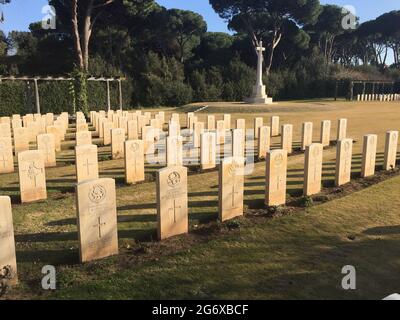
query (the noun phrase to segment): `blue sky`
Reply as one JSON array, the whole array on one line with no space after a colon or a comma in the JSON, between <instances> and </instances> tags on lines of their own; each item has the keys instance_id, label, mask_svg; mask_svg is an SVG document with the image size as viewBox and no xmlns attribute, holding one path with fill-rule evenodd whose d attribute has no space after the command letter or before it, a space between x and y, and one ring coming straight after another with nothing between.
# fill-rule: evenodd
<instances>
[{"instance_id":1,"label":"blue sky","mask_svg":"<svg viewBox=\"0 0 400 320\"><path fill-rule=\"evenodd\" d=\"M42 16L41 10L43 6L47 4L47 0L12 0L12 3L7 5L0 5L0 7L4 12L6 21L0 25L0 29L7 33L12 30L28 30L29 24L32 22L41 20ZM373 0L321 0L322 4L331 3L342 5L351 5L355 7L357 15L361 18L361 21L372 19L387 11L396 10L400 9L400 0L381 0L377 1ZM195 11L203 15L208 24L209 31L227 31L226 23L217 16L209 4L209 0L157 0L158 3L168 8L178 8Z\"/></svg>"}]
</instances>

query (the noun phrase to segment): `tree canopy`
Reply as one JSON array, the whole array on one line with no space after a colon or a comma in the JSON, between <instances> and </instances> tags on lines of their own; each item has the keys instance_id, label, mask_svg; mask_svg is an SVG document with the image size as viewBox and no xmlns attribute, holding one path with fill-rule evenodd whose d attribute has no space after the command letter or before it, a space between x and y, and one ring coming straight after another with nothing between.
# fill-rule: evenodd
<instances>
[{"instance_id":1,"label":"tree canopy","mask_svg":"<svg viewBox=\"0 0 400 320\"><path fill-rule=\"evenodd\" d=\"M319 0L305 0L301 1L283 0L219 0L210 0L210 3L214 9L221 17L229 22L229 28L234 31L247 33L256 48L262 40L267 44L268 50L266 64L266 69L268 75L273 62L274 52L281 41L285 33L286 26L297 27L300 34L300 27L306 24L311 24L316 22L321 10Z\"/></svg>"},{"instance_id":2,"label":"tree canopy","mask_svg":"<svg viewBox=\"0 0 400 320\"><path fill-rule=\"evenodd\" d=\"M185 10L164 8L154 0L49 0L49 4L55 7L57 14L57 25L55 30L43 30L40 22L32 22L28 32L12 31L7 35L0 31L0 73L18 75L74 75L83 81L87 75L106 76L126 76L127 90L133 105L181 104L192 101L217 100L240 100L250 92L253 85L256 64L255 47L262 41L266 48L265 57L266 82L270 93L277 97L296 98L316 95L315 85L325 85L318 92L327 92L331 87L330 81L340 74L363 74L357 77L391 79L399 78L400 68L400 11L388 12L372 20L356 25L355 29L345 30L341 24L346 15L341 7L334 5L321 5L318 0L210 0L211 5L219 16L227 22L231 33L209 32L204 18L197 13Z\"/></svg>"}]
</instances>

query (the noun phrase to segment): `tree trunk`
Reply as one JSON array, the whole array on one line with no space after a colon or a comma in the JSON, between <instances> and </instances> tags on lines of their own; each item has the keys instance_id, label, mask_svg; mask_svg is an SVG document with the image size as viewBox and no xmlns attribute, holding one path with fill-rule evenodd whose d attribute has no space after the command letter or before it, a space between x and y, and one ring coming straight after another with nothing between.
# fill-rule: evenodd
<instances>
[{"instance_id":1,"label":"tree trunk","mask_svg":"<svg viewBox=\"0 0 400 320\"><path fill-rule=\"evenodd\" d=\"M179 47L180 45L180 59L179 59L182 64L184 63L184 44L180 44Z\"/></svg>"},{"instance_id":2,"label":"tree trunk","mask_svg":"<svg viewBox=\"0 0 400 320\"><path fill-rule=\"evenodd\" d=\"M78 21L78 15L77 10L78 12L77 4L78 0L72 0L72 33L74 44L76 59L79 68L82 70L84 69L84 62L81 44L80 39Z\"/></svg>"},{"instance_id":3,"label":"tree trunk","mask_svg":"<svg viewBox=\"0 0 400 320\"><path fill-rule=\"evenodd\" d=\"M180 57L179 55L179 60L183 65L184 61L184 50L185 42L183 38L183 34L181 33L178 39L179 53Z\"/></svg>"},{"instance_id":4,"label":"tree trunk","mask_svg":"<svg viewBox=\"0 0 400 320\"><path fill-rule=\"evenodd\" d=\"M82 45L83 49L83 55L84 69L87 73L89 70L89 44L92 31L92 24L91 22L93 7L94 0L90 0L86 11L84 22Z\"/></svg>"},{"instance_id":5,"label":"tree trunk","mask_svg":"<svg viewBox=\"0 0 400 320\"><path fill-rule=\"evenodd\" d=\"M78 15L78 0L72 0L72 31L74 42L75 51L77 62L77 70L75 70L73 74L74 94L74 104L77 110L83 112L87 116L89 115L89 111L87 97L87 76L86 69L88 58L88 49L85 45L82 51L82 41L84 45L85 43L81 37L79 32ZM86 35L84 32L84 40L86 40ZM93 0L91 0L91 5L93 4Z\"/></svg>"},{"instance_id":6,"label":"tree trunk","mask_svg":"<svg viewBox=\"0 0 400 320\"><path fill-rule=\"evenodd\" d=\"M269 77L272 66L274 54L274 51L281 39L282 34L277 31L279 30L275 29L274 31L274 35L271 44L270 49L268 52L268 54L266 64L266 73Z\"/></svg>"},{"instance_id":7,"label":"tree trunk","mask_svg":"<svg viewBox=\"0 0 400 320\"><path fill-rule=\"evenodd\" d=\"M385 53L383 61L383 66L387 64L386 63L388 52L388 48L386 45L385 52Z\"/></svg>"},{"instance_id":8,"label":"tree trunk","mask_svg":"<svg viewBox=\"0 0 400 320\"><path fill-rule=\"evenodd\" d=\"M393 50L394 60L394 62L397 66L399 62L399 51L398 46L394 44L391 49Z\"/></svg>"},{"instance_id":9,"label":"tree trunk","mask_svg":"<svg viewBox=\"0 0 400 320\"><path fill-rule=\"evenodd\" d=\"M73 76L74 80L74 97L77 110L82 111L87 116L89 115L89 111L87 95L87 75L89 68L89 46L93 25L96 21L96 17L92 20L93 10L104 7L114 2L114 0L108 0L101 4L94 7L94 0L80 0L79 5L83 3L87 4L85 14L83 18L83 24L82 33L80 35L78 14L78 0L72 0L72 12L71 16L72 24L72 32L77 63L77 70L74 70Z\"/></svg>"},{"instance_id":10,"label":"tree trunk","mask_svg":"<svg viewBox=\"0 0 400 320\"><path fill-rule=\"evenodd\" d=\"M269 76L270 74L271 69L273 60L274 52L274 50L272 46L271 45L271 49L269 51L266 63L266 75Z\"/></svg>"}]
</instances>

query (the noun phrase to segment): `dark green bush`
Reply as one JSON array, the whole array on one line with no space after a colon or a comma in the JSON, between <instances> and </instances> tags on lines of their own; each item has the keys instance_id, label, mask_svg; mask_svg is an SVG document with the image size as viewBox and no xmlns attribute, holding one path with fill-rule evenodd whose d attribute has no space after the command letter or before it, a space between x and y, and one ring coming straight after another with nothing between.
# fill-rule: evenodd
<instances>
[{"instance_id":1,"label":"dark green bush","mask_svg":"<svg viewBox=\"0 0 400 320\"><path fill-rule=\"evenodd\" d=\"M134 83L134 97L135 105L148 107L161 106L180 106L188 103L192 101L192 90L190 86L185 83L184 66L174 58L169 58L161 57L154 53L150 52L147 56L142 57L142 63L137 67L141 69L138 76Z\"/></svg>"},{"instance_id":2,"label":"dark green bush","mask_svg":"<svg viewBox=\"0 0 400 320\"><path fill-rule=\"evenodd\" d=\"M28 102L29 104L29 99L26 92L27 92L26 85L21 82L2 82L0 85L0 116L10 116L13 114L19 114L23 113L27 108Z\"/></svg>"},{"instance_id":3,"label":"dark green bush","mask_svg":"<svg viewBox=\"0 0 400 320\"><path fill-rule=\"evenodd\" d=\"M181 106L189 103L192 102L192 88L188 85L184 83L176 81L171 83L166 86L167 88L166 96L164 105L169 106Z\"/></svg>"},{"instance_id":4,"label":"dark green bush","mask_svg":"<svg viewBox=\"0 0 400 320\"><path fill-rule=\"evenodd\" d=\"M41 111L42 114L50 112L57 114L68 111L69 113L73 113L73 97L71 93L70 84L68 81L62 81L58 82L40 82L39 87Z\"/></svg>"}]
</instances>

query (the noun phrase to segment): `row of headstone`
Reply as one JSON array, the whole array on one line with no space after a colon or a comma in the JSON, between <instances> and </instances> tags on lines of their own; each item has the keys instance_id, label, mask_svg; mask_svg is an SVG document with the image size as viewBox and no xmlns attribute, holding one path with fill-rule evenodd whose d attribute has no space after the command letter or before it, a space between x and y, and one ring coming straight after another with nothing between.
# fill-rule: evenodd
<instances>
[{"instance_id":1,"label":"row of headstone","mask_svg":"<svg viewBox=\"0 0 400 320\"><path fill-rule=\"evenodd\" d=\"M81 261L87 261L118 253L115 195L115 182L111 179L96 179L83 182L77 186L79 225ZM170 166L157 171L156 190L158 236L160 240L187 233L189 225L188 213L189 209L188 204L187 168L180 166ZM219 220L224 221L243 215L244 183L244 168L245 162L243 157L230 157L223 160L219 168ZM286 200L287 158L288 152L280 149L266 152L266 186L265 203L269 206L277 206L285 204ZM321 192L322 177L323 147L322 143L312 143L306 147L304 181L304 195L311 195ZM337 147L336 174L336 185L340 186L350 181L351 175L352 148L353 140L345 138L339 141ZM364 139L364 148L362 164L362 176L366 177L374 174L376 154L376 135L366 135ZM398 137L398 131L387 132L384 168L389 169L395 166ZM106 203L109 209L105 211Z\"/></svg>"},{"instance_id":2,"label":"row of headstone","mask_svg":"<svg viewBox=\"0 0 400 320\"><path fill-rule=\"evenodd\" d=\"M80 262L86 262L118 254L117 215L115 181L111 179L91 179L77 183L76 189L79 250ZM187 178L187 168L180 166L170 167L159 170L157 174L157 206L158 232L160 240L188 232L188 201ZM224 160L220 170L219 216L222 221L243 215L244 165L244 158L229 158ZM11 208L11 201L9 197L0 197L0 241L2 249L0 253L0 267L1 275L7 277L10 285L17 283L17 268ZM31 161L36 159L25 159Z\"/></svg>"},{"instance_id":3,"label":"row of headstone","mask_svg":"<svg viewBox=\"0 0 400 320\"><path fill-rule=\"evenodd\" d=\"M288 153L286 149L267 151L266 184L266 205L271 206L284 205L286 200L287 157ZM321 190L323 157L323 145L320 143L312 143L306 147L304 170L304 186L303 195L310 196L319 193ZM341 186L351 181L352 157L353 139L344 138L338 140L336 153L335 186ZM375 174L377 145L378 135L370 134L364 136L361 170L361 177L365 178ZM387 171L395 169L396 161L399 131L387 131L386 137L383 166L383 169Z\"/></svg>"},{"instance_id":4,"label":"row of headstone","mask_svg":"<svg viewBox=\"0 0 400 320\"><path fill-rule=\"evenodd\" d=\"M29 152L21 155L20 166L20 181L24 181L24 173L28 173L27 177L31 183L21 183L21 198L22 202L30 202L46 198L46 190L44 168L55 164L54 140L51 135L39 135L38 144L38 153ZM144 180L144 142L141 140L131 140L125 141L121 133L122 138L115 143L113 152L114 158L119 157L123 157L125 161L126 183L136 183ZM87 180L99 178L98 169L98 163L97 146L88 143L81 146L76 146L76 174L78 183ZM206 132L201 134L201 146L200 161L202 169L207 169L216 168L216 134L211 132ZM167 138L167 162L168 166L182 165L183 161L182 152L182 138L178 136ZM241 128L233 130L233 157L244 157L244 150L242 142L244 139ZM266 154L269 150L269 127L258 127L259 134L258 137L260 142L258 147L260 154ZM282 125L282 150L286 150L287 154L291 152L292 125ZM304 123L303 130L302 146L305 148L312 143L312 123ZM343 140L346 136L347 119L340 119L338 126L338 139ZM38 159L35 161L30 161L28 170L22 165L24 157L33 155L35 159L39 152L43 159L43 163ZM323 121L321 128L321 139L329 135L330 125L330 121ZM30 189L38 188L38 192L24 191L26 186ZM112 134L121 132L121 129L112 129Z\"/></svg>"},{"instance_id":5,"label":"row of headstone","mask_svg":"<svg viewBox=\"0 0 400 320\"><path fill-rule=\"evenodd\" d=\"M197 123L195 123L193 133L194 131L195 141L200 140L200 162L202 170L215 168L216 145L225 144L226 132L223 121L218 121L216 133L212 131L206 132L201 125L198 138L197 135ZM262 118L256 118L254 131L257 141L257 154L260 159L264 159L267 151L269 151L271 146L271 127L265 126L263 124ZM231 130L232 140L232 146L231 155L245 157L246 139L245 130L241 128ZM289 154L293 152L293 125L289 124L284 124L281 130L281 149L286 150ZM304 152L306 147L313 142L313 122L305 122L302 128L301 148ZM321 124L320 142L325 147L330 145L331 121L325 119ZM347 130L347 119L339 119L338 123L337 140L346 138ZM179 143L175 148L171 147L171 149L175 149L179 148L179 151L173 151L181 153L181 144ZM167 142L167 159L174 159L168 156L168 140ZM221 124L221 129L219 130L219 124Z\"/></svg>"},{"instance_id":6,"label":"row of headstone","mask_svg":"<svg viewBox=\"0 0 400 320\"><path fill-rule=\"evenodd\" d=\"M400 101L400 94L358 94L357 97L357 101L379 101L383 102L390 101Z\"/></svg>"},{"instance_id":7,"label":"row of headstone","mask_svg":"<svg viewBox=\"0 0 400 320\"><path fill-rule=\"evenodd\" d=\"M136 140L144 136L143 133L144 128L149 127L153 128L156 139L159 135L159 131L162 131L165 121L165 113L161 111L155 114L153 119L151 112L146 112L143 114L140 110L133 113L131 112L118 110L117 112L112 111L106 112L102 111L98 112L92 111L90 114L90 120L99 136L103 141L104 145L112 145L112 129L123 129L123 135L129 140Z\"/></svg>"},{"instance_id":8,"label":"row of headstone","mask_svg":"<svg viewBox=\"0 0 400 320\"><path fill-rule=\"evenodd\" d=\"M28 114L22 117L18 114L15 114L10 117L0 117L0 124L8 124L10 129L14 130L21 127L39 127L36 129L43 132L45 129L45 127L53 125L54 121L54 115L51 113L47 113L46 115L36 114ZM31 123L36 123L35 125L29 124Z\"/></svg>"},{"instance_id":9,"label":"row of headstone","mask_svg":"<svg viewBox=\"0 0 400 320\"><path fill-rule=\"evenodd\" d=\"M218 121L216 132L210 131L206 131L202 122L193 122L194 147L200 147L200 165L203 170L214 168L216 167L216 158L217 146L224 143L226 136L225 121ZM183 138L178 135L175 122L171 120L169 129L170 133L166 140L166 155L167 165L170 166L183 163ZM258 142L257 146L259 159L265 158L265 154L270 148L271 127L262 126L262 118L256 118L255 123L257 133ZM246 139L244 129L232 129L232 156L245 156L245 147ZM124 135L120 129L111 129L112 141L112 151L113 159L123 158ZM282 134L281 147L291 153L292 149L293 125L282 125ZM147 155L154 153L154 136L152 133L151 126L144 127L144 153ZM306 146L312 144L313 130L313 123L304 123L302 134L302 150L304 151ZM330 142L330 135L331 125L329 119L321 123L321 142L324 146L328 146ZM347 119L340 119L338 123L338 131L337 138L342 139L346 137ZM189 116L189 122L194 118Z\"/></svg>"},{"instance_id":10,"label":"row of headstone","mask_svg":"<svg viewBox=\"0 0 400 320\"><path fill-rule=\"evenodd\" d=\"M112 255L118 254L118 245L116 199L115 183L114 179L99 179L98 147L92 144L91 140L82 138L75 148L75 156L77 183L76 189L77 197L77 208L80 262L85 262L102 258ZM151 114L146 112L143 116L141 112L131 113L121 111L111 112L90 112L90 120L99 136L103 141L103 145L111 145L112 159L125 159L125 179L127 184L133 184L145 180L144 167L144 141L138 139L151 123ZM163 113L159 113L158 127L164 124ZM77 131L77 138L81 134Z\"/></svg>"},{"instance_id":11,"label":"row of headstone","mask_svg":"<svg viewBox=\"0 0 400 320\"><path fill-rule=\"evenodd\" d=\"M198 127L200 130L215 131L218 137L217 144L224 144L224 136L223 132L233 129L231 123L231 114L224 114L222 120L216 120L215 115L208 115L206 121L206 125L203 123ZM191 133L196 130L196 123L199 123L198 118L193 112L189 112L191 113L187 113L187 123L186 127L190 130L190 134ZM279 135L279 126L280 120L279 116L272 116L270 120L270 129L271 127L270 135L274 137ZM263 125L263 117L256 117L254 120L254 135L255 139L258 139L259 130ZM246 119L236 119L236 129L240 129L246 131ZM202 132L197 132L198 136ZM173 121L172 117L170 123Z\"/></svg>"},{"instance_id":12,"label":"row of headstone","mask_svg":"<svg viewBox=\"0 0 400 320\"><path fill-rule=\"evenodd\" d=\"M98 179L97 158L97 146L77 146L77 169L85 172L76 176L83 177L77 184L77 209L80 258L82 262L98 259L118 253L118 243L116 209L115 182L113 179ZM157 213L159 238L163 239L188 232L188 207L187 168L178 165L159 170L157 174ZM223 160L219 170L219 219L223 221L243 215L244 173L244 157L231 157ZM21 195L24 203L46 198L45 168L43 152L36 150L22 152L18 155ZM269 206L285 205L286 199L287 160L288 150L279 149L266 152L266 186L265 203ZM0 238L6 254L0 254L0 265L3 273L7 273L16 281L16 272L15 249L11 213L11 203L8 197L0 197L0 204L2 216L0 222ZM321 189L323 149L322 143L313 143L305 147L304 195L318 194ZM335 185L339 186L349 182L351 177L352 139L343 138L338 141L337 148ZM374 175L376 157L377 135L365 135L362 162L362 177ZM391 131L386 134L384 169L389 171L395 167L398 141L398 131ZM125 142L125 156L131 153L143 157L143 140ZM126 159L127 167L132 167L135 175L137 158ZM93 154L92 159L82 157L88 154ZM216 135L209 133L214 140ZM89 174L90 168L96 169Z\"/></svg>"},{"instance_id":13,"label":"row of headstone","mask_svg":"<svg viewBox=\"0 0 400 320\"><path fill-rule=\"evenodd\" d=\"M61 142L64 138L68 127L68 114L63 112L54 122L54 115L51 113L44 115L26 115L21 119L19 115L13 115L12 119L8 117L3 117L0 126L0 173L7 173L14 172L14 166L13 155L18 156L19 153L29 151L31 142L35 142L37 147L44 155L44 162L46 167L51 167L56 166L56 151L61 151Z\"/></svg>"},{"instance_id":14,"label":"row of headstone","mask_svg":"<svg viewBox=\"0 0 400 320\"><path fill-rule=\"evenodd\" d=\"M38 153L29 152L26 154L21 155L20 168L20 181L25 181L21 186L21 198L22 202L29 202L44 199L46 199L45 166L55 166L55 161L54 138L48 134L38 136L38 150L41 150L44 164L38 159L34 161L29 160L28 169L24 168L23 161L26 156L30 157L39 158ZM136 183L144 180L144 172L143 141L129 141L125 142L122 134L120 134L121 139L113 138L119 143L113 143L114 148L113 153L114 158L125 157L125 163L126 183ZM98 178L98 165L97 146L88 144L91 142L90 139L86 143L76 148L76 170L77 182ZM216 167L216 135L213 133L203 133L201 136L201 165L204 170ZM182 142L181 138L175 137L176 138L169 137L167 145L167 158L168 166L178 165L182 165ZM268 127L261 127L259 137L259 148L264 155L268 149ZM233 156L244 156L244 148L239 146L243 146L242 142L241 130L237 128L233 135L233 139L238 141L232 144L240 151L233 152ZM286 128L291 127L287 125L283 127L283 141L287 141ZM112 129L113 137L117 133L122 131L119 129ZM3 166L7 163L3 160ZM125 154L126 150L131 151L127 153ZM289 153L291 149L287 147ZM285 148L285 144L281 145Z\"/></svg>"},{"instance_id":15,"label":"row of headstone","mask_svg":"<svg viewBox=\"0 0 400 320\"><path fill-rule=\"evenodd\" d=\"M87 123L85 115L81 112L77 112L75 116L76 120L75 141L75 146L91 145L92 143L92 134L90 130L89 129L89 124Z\"/></svg>"},{"instance_id":16,"label":"row of headstone","mask_svg":"<svg viewBox=\"0 0 400 320\"><path fill-rule=\"evenodd\" d=\"M18 115L14 115L11 121L14 122L13 131L14 144L18 167L20 195L22 203L27 203L47 199L47 193L45 173L45 167L56 167L56 151L68 127L68 113L63 113L54 121L54 114L39 115L39 114L23 116L22 121ZM11 136L7 130L7 135L0 136L0 154L1 160L0 173L13 172L14 166ZM29 143L35 139L37 150L29 150ZM15 126L19 119L23 126ZM43 123L52 125L42 127Z\"/></svg>"},{"instance_id":17,"label":"row of headstone","mask_svg":"<svg viewBox=\"0 0 400 320\"><path fill-rule=\"evenodd\" d=\"M144 144L142 140L129 140L123 142L122 146L124 161L125 159L125 173L126 183L131 184L137 183L145 180L144 165L144 154L143 149ZM76 146L75 151L75 162L77 183L94 179L98 179L99 175L98 153L98 149L97 145L87 144L85 145Z\"/></svg>"},{"instance_id":18,"label":"row of headstone","mask_svg":"<svg viewBox=\"0 0 400 320\"><path fill-rule=\"evenodd\" d=\"M113 129L113 123L107 121L104 125L104 140L109 134L112 147L112 155L113 159L124 158L124 148L125 136L122 131L122 128ZM260 158L265 158L265 153L269 147L269 138L265 133L269 128L263 125L263 118L256 118L254 121L255 125L254 132L256 136L258 140L258 154ZM232 136L234 140L232 154L234 156L244 156L245 144L245 133L239 130L245 130L245 119L237 119L237 129L233 131ZM85 119L82 113L76 113L77 121L76 146L92 144L92 137ZM152 154L154 151L154 129L158 129L151 126L144 126L144 146L145 154ZM217 122L216 143L222 145L225 141L225 134L226 128L230 128L230 124L231 120L230 115L226 114L224 120ZM291 146L292 140L292 127L286 125L283 126L282 147L290 153L292 150ZM201 136L205 131L203 124L193 121L194 137L194 147L201 147ZM312 123L305 125L303 129L302 149L304 149L308 139L312 138ZM177 135L177 133L179 114L173 114L169 123L170 126L169 131L173 131L172 136ZM279 134L279 117L271 117L270 136ZM205 155L210 153L201 151L199 155L203 155L200 160L203 170L214 166L213 161L209 161ZM53 156L50 153L50 151L46 151L48 160L46 166L54 166ZM326 126L322 126L321 137L329 137L329 131ZM108 115L119 123L120 118L118 114L113 112ZM208 128L214 128L211 124L215 118L214 116L208 116ZM159 113L155 119L150 120L150 123L159 118L164 118L164 113ZM121 116L129 117L129 114L133 115L132 113L124 112L119 112ZM195 116L188 114L188 122L190 123ZM91 118L94 119L98 113L92 111ZM56 139L56 151L58 146L61 139ZM151 114L146 112L146 118L151 118ZM50 142L45 142L42 146L47 146ZM139 111L134 114L138 116L142 113ZM56 132L54 132L55 137L60 135ZM243 142L238 141L241 135ZM205 149L211 149L212 153L213 146ZM49 136L44 139L49 141ZM204 142L202 146L208 146ZM178 140L178 151L180 144ZM49 127L48 131L53 129ZM78 128L83 125L82 129ZM258 139L259 135L262 139ZM167 158L171 159L167 154ZM215 157L207 157L212 159ZM261 135L259 132L262 129Z\"/></svg>"}]
</instances>

